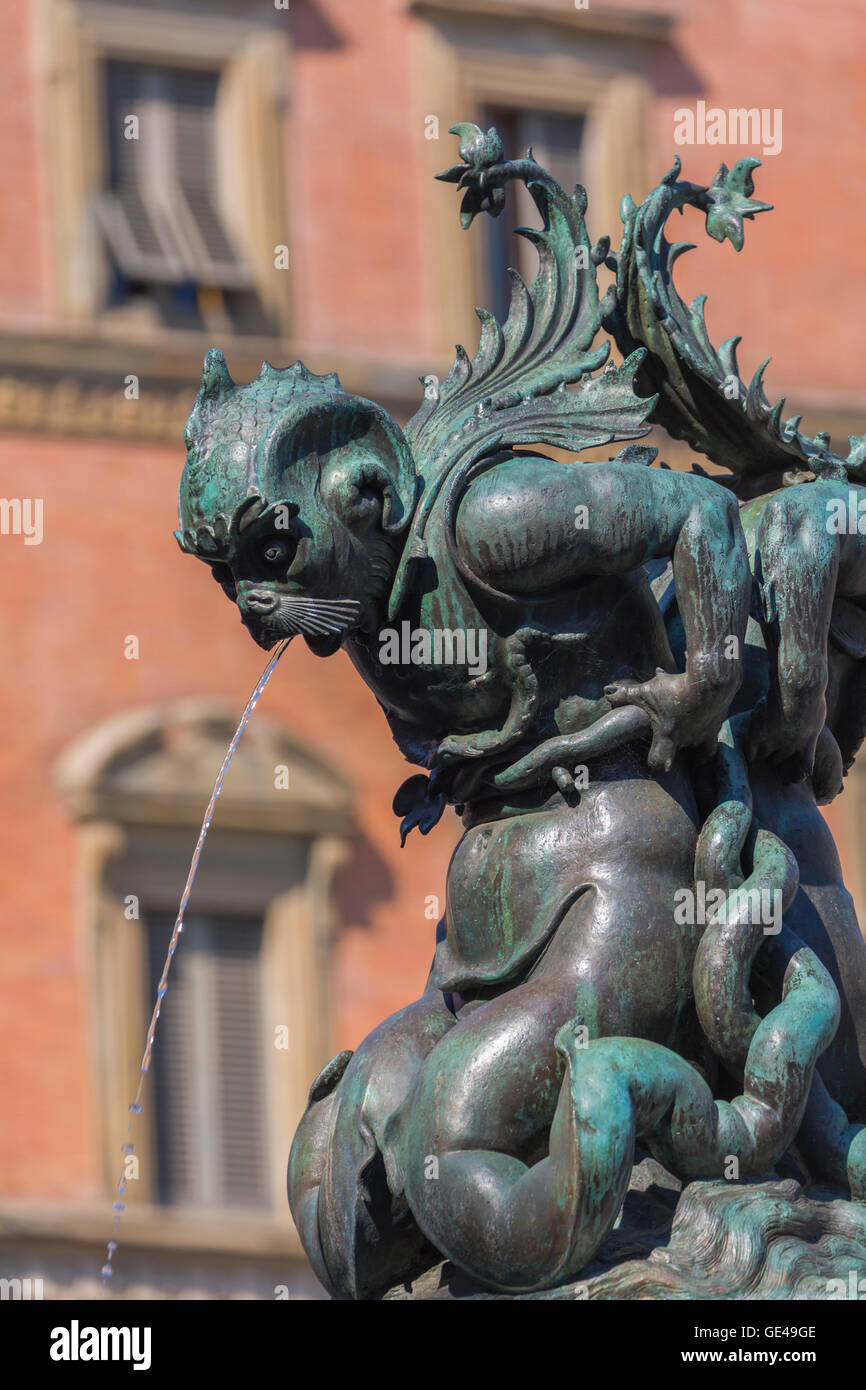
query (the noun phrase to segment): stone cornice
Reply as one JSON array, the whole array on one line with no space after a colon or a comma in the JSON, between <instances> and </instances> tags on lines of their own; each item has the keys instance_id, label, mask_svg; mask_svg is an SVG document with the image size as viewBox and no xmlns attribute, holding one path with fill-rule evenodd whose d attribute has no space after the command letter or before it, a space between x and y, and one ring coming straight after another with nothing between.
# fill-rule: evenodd
<instances>
[{"instance_id":1,"label":"stone cornice","mask_svg":"<svg viewBox=\"0 0 866 1390\"><path fill-rule=\"evenodd\" d=\"M670 36L674 23L674 16L664 13L651 14L620 9L602 9L593 6L578 10L570 1L533 3L529 0L400 0L404 7L419 15L447 18L507 20L579 28L587 34L643 41L664 41Z\"/></svg>"},{"instance_id":2,"label":"stone cornice","mask_svg":"<svg viewBox=\"0 0 866 1390\"><path fill-rule=\"evenodd\" d=\"M192 334L150 341L8 332L0 335L0 432L115 438L182 446L183 428L200 383L202 359L211 339ZM327 352L301 343L276 340L224 339L222 344L236 381L255 378L264 359L281 366L301 358L314 370L337 370L345 389L378 400L400 419L415 411L422 395L417 377L427 368ZM125 392L126 379L133 374L138 380L138 399L129 399Z\"/></svg>"},{"instance_id":3,"label":"stone cornice","mask_svg":"<svg viewBox=\"0 0 866 1390\"><path fill-rule=\"evenodd\" d=\"M118 439L182 446L183 428L199 386L202 359L212 341L204 336L187 335L143 341L8 331L0 334L0 432ZM344 388L379 402L401 421L414 412L421 399L418 377L429 370L447 372L448 363L384 361L279 339L222 339L234 379L241 381L255 378L264 359L283 366L301 358L314 372L337 370ZM866 419L866 401L837 398L826 392L794 388L788 394L815 427L829 430L838 446L849 433L861 433ZM128 401L124 394L124 378L130 374L139 376L140 399Z\"/></svg>"}]
</instances>

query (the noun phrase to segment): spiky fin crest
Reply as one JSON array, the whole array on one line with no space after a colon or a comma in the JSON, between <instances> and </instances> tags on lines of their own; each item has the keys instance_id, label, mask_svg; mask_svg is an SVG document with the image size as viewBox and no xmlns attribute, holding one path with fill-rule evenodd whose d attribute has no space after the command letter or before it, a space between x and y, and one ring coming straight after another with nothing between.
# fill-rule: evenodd
<instances>
[{"instance_id":1,"label":"spiky fin crest","mask_svg":"<svg viewBox=\"0 0 866 1390\"><path fill-rule=\"evenodd\" d=\"M369 431L394 454L403 481L402 496L413 493L414 466L408 445L397 423L379 405L345 391L336 372L317 375L300 361L282 369L264 361L258 375L247 384L234 383L221 350L212 348L205 357L200 388L184 432L188 455L181 482L179 507L182 530L175 533L181 548L206 559L225 551L239 531L238 517L254 502L260 512L281 499L279 472L284 443L311 430L321 435L323 452L355 428L360 436Z\"/></svg>"},{"instance_id":2,"label":"spiky fin crest","mask_svg":"<svg viewBox=\"0 0 866 1390\"><path fill-rule=\"evenodd\" d=\"M799 430L800 415L783 420L784 398L773 405L764 392L763 378L770 359L765 359L748 382L741 377L736 354L740 337L730 337L717 350L710 340L705 318L706 295L698 295L686 306L674 286L673 270L678 258L695 247L689 242L669 243L664 234L670 214L691 205L705 214L707 235L718 241L729 240L737 251L743 248L745 223L772 206L754 198L754 172L761 163L747 156L730 169L723 163L709 187L680 180L679 158L639 207L628 196L622 201L623 241L616 258L617 280L602 304L603 321L624 354L640 346L649 350L638 383L657 392L657 403L650 418L730 472L723 483L745 497L755 485L763 489L814 477L866 482L866 453L852 437L847 459L831 451L829 436L823 432L810 436Z\"/></svg>"},{"instance_id":3,"label":"spiky fin crest","mask_svg":"<svg viewBox=\"0 0 866 1390\"><path fill-rule=\"evenodd\" d=\"M200 389L185 427L184 440L188 450L201 450L213 433L214 422L218 419L220 438L227 438L232 424L237 423L236 438L255 446L265 435L275 416L302 397L311 401L315 398L331 401L337 396L349 401L355 399L344 391L336 371L317 376L299 360L287 368L278 368L264 361L257 376L247 384L237 385L230 375L222 349L210 349L204 360Z\"/></svg>"},{"instance_id":4,"label":"spiky fin crest","mask_svg":"<svg viewBox=\"0 0 866 1390\"><path fill-rule=\"evenodd\" d=\"M594 445L637 437L649 431L644 419L655 400L639 398L632 384L643 353L635 353L622 364L595 377L591 374L606 363L610 344L592 347L600 326L596 271L609 249L608 238L591 245L585 226L586 194L579 184L570 194L528 153L524 159L504 160L501 141L493 128L485 134L470 122L450 127L459 138L461 162L437 177L462 189L461 224L467 229L479 211L498 217L505 204L507 182L517 179L525 184L544 222L540 229L516 229L538 251L539 272L530 286L512 269L511 305L503 325L488 310L476 309L482 329L474 358L459 345L453 367L441 386L424 377L424 401L405 429L425 486L392 593L390 612L395 615L405 591L411 562L426 555L425 531L444 490L448 509L455 514L463 481L498 450L523 445L551 445L577 452Z\"/></svg>"}]
</instances>

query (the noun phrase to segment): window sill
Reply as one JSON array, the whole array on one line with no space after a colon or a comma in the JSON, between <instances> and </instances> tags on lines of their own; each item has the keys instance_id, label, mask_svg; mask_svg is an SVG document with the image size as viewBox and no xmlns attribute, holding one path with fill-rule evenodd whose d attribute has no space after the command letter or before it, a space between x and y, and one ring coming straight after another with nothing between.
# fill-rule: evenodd
<instances>
[{"instance_id":1,"label":"window sill","mask_svg":"<svg viewBox=\"0 0 866 1390\"><path fill-rule=\"evenodd\" d=\"M118 1239L122 1245L132 1248L240 1256L304 1258L299 1238L287 1211L283 1214L224 1212L204 1213L188 1209L139 1204L130 1206L122 1217ZM0 1198L0 1236L4 1241L37 1240L89 1245L107 1241L111 1233L110 1199L103 1204L83 1206L53 1204Z\"/></svg>"}]
</instances>

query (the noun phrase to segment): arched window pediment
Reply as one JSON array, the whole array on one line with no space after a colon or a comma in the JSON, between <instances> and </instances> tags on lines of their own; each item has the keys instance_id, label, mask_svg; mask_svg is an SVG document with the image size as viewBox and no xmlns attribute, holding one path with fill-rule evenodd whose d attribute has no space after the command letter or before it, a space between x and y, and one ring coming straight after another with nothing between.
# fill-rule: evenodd
<instances>
[{"instance_id":1,"label":"arched window pediment","mask_svg":"<svg viewBox=\"0 0 866 1390\"><path fill-rule=\"evenodd\" d=\"M67 808L77 820L105 819L130 824L199 824L236 725L237 713L227 702L211 699L183 699L127 712L107 719L75 741L56 766L57 782ZM246 730L225 778L216 818L221 829L259 830L291 834L348 833L353 818L350 787L335 770L272 722L255 715Z\"/></svg>"}]
</instances>

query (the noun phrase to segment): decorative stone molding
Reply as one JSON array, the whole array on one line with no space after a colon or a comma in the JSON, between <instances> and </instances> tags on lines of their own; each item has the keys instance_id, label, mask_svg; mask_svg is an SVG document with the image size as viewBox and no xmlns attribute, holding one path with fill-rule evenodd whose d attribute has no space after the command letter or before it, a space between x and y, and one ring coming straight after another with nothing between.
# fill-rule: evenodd
<instances>
[{"instance_id":1,"label":"decorative stone molding","mask_svg":"<svg viewBox=\"0 0 866 1390\"><path fill-rule=\"evenodd\" d=\"M101 67L108 58L220 70L216 117L220 131L219 206L246 260L255 268L258 297L284 333L291 317L289 276L274 271L274 246L288 241L283 191L283 125L289 55L288 25L280 22L281 10L208 4L205 23L203 9L187 0L170 5L140 5L118 0L38 0L34 7L34 46L50 212L49 262L52 316L63 322L90 322L99 315L109 265L95 221L94 202L104 184L106 163Z\"/></svg>"},{"instance_id":2,"label":"decorative stone molding","mask_svg":"<svg viewBox=\"0 0 866 1390\"><path fill-rule=\"evenodd\" d=\"M223 702L210 699L187 699L121 714L102 723L67 750L57 767L58 784L70 811L78 820L117 820L125 824L198 826L215 777L236 725L236 712ZM273 725L258 719L247 731L226 778L219 805L220 829L310 835L348 832L351 824L351 793L345 782ZM288 788L274 787L274 769L279 766L288 767Z\"/></svg>"},{"instance_id":3,"label":"decorative stone molding","mask_svg":"<svg viewBox=\"0 0 866 1390\"><path fill-rule=\"evenodd\" d=\"M4 374L0 379L0 430L10 432L97 436L177 444L181 440L188 411L189 391L148 391L146 400L126 400L121 389L88 384L71 377L62 377L54 382L35 381Z\"/></svg>"},{"instance_id":4,"label":"decorative stone molding","mask_svg":"<svg viewBox=\"0 0 866 1390\"><path fill-rule=\"evenodd\" d=\"M183 431L209 342L197 335L156 332L140 338L115 338L95 333L41 336L8 332L0 336L0 431L55 435L115 438L182 446ZM327 357L328 369L336 367L346 390L385 401L398 418L405 418L415 410L423 394L418 380L423 368L410 362L391 363L374 357ZM225 353L237 381L251 380L259 373L263 359L281 367L302 358L315 372L326 364L321 349L297 341L259 338L225 340ZM129 399L124 388L128 375L137 377L139 398Z\"/></svg>"},{"instance_id":5,"label":"decorative stone molding","mask_svg":"<svg viewBox=\"0 0 866 1390\"><path fill-rule=\"evenodd\" d=\"M353 828L351 790L342 777L272 723L252 721L230 767L195 887L195 907L204 912L259 916L263 921L261 966L263 1055L271 1193L269 1213L254 1214L242 1229L224 1222L224 1215L159 1208L151 1180L154 1137L148 1104L137 1121L137 1150L143 1157L140 1180L128 1186L129 1226L147 1244L232 1250L250 1247L269 1223L280 1228L272 1248L294 1252L298 1246L284 1234L284 1173L286 1144L305 1107L309 1079L330 1057L330 953L335 925L333 906L334 876L347 855ZM78 909L89 987L97 1133L101 1133L105 1191L116 1182L128 1115L131 1079L136 1076L148 1017L145 922L147 912L175 912L199 824L236 721L236 711L214 699L186 699L114 716L79 738L57 763L56 778L65 805L79 826ZM277 1026L290 1029L287 1049L266 1045ZM128 916L124 909L130 892L140 899L140 911ZM287 769L287 786L275 787L276 769Z\"/></svg>"}]
</instances>

